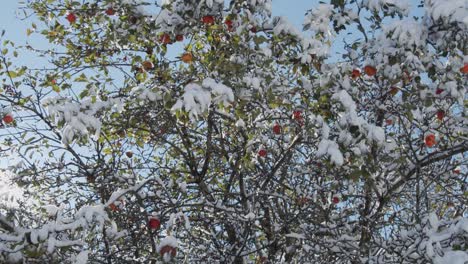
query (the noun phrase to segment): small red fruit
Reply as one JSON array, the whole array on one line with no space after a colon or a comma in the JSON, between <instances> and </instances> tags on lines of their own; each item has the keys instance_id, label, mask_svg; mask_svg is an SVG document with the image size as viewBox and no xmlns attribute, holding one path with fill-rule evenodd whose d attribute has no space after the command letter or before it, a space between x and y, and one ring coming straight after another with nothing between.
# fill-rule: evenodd
<instances>
[{"instance_id":1,"label":"small red fruit","mask_svg":"<svg viewBox=\"0 0 468 264\"><path fill-rule=\"evenodd\" d=\"M233 31L233 21L231 20L225 20L225 22L224 22L227 27L228 31Z\"/></svg>"},{"instance_id":2,"label":"small red fruit","mask_svg":"<svg viewBox=\"0 0 468 264\"><path fill-rule=\"evenodd\" d=\"M115 212L120 210L120 208L116 205L113 203L112 202L109 206L110 209Z\"/></svg>"},{"instance_id":3,"label":"small red fruit","mask_svg":"<svg viewBox=\"0 0 468 264\"><path fill-rule=\"evenodd\" d=\"M69 13L66 17L66 18L69 22L70 23L72 24L75 23L77 18L75 14L73 13Z\"/></svg>"},{"instance_id":4,"label":"small red fruit","mask_svg":"<svg viewBox=\"0 0 468 264\"><path fill-rule=\"evenodd\" d=\"M394 96L398 93L399 89L396 87L391 87L391 88L389 92L392 96Z\"/></svg>"},{"instance_id":5,"label":"small red fruit","mask_svg":"<svg viewBox=\"0 0 468 264\"><path fill-rule=\"evenodd\" d=\"M296 120L299 126L303 126L304 124L304 120L302 116L302 112L298 110L294 110L296 111L293 111L293 119Z\"/></svg>"},{"instance_id":6,"label":"small red fruit","mask_svg":"<svg viewBox=\"0 0 468 264\"><path fill-rule=\"evenodd\" d=\"M161 224L159 219L155 217L151 217L148 222L148 225L150 229L154 230L158 230L160 228Z\"/></svg>"},{"instance_id":7,"label":"small red fruit","mask_svg":"<svg viewBox=\"0 0 468 264\"><path fill-rule=\"evenodd\" d=\"M460 68L460 72L463 74L467 74L468 72L468 63L465 63L463 67Z\"/></svg>"},{"instance_id":8,"label":"small red fruit","mask_svg":"<svg viewBox=\"0 0 468 264\"><path fill-rule=\"evenodd\" d=\"M425 144L426 146L431 148L432 147L437 143L435 137L435 135L431 134L430 134L425 137Z\"/></svg>"},{"instance_id":9,"label":"small red fruit","mask_svg":"<svg viewBox=\"0 0 468 264\"><path fill-rule=\"evenodd\" d=\"M6 114L3 118L4 123L9 124L13 122L14 120L13 116L10 114Z\"/></svg>"},{"instance_id":10,"label":"small red fruit","mask_svg":"<svg viewBox=\"0 0 468 264\"><path fill-rule=\"evenodd\" d=\"M360 77L361 73L362 72L358 69L353 69L352 73L351 74L351 78L355 80L356 79Z\"/></svg>"},{"instance_id":11,"label":"small red fruit","mask_svg":"<svg viewBox=\"0 0 468 264\"><path fill-rule=\"evenodd\" d=\"M299 110L295 110L293 113L293 117L295 120L299 120L302 119L302 112Z\"/></svg>"},{"instance_id":12,"label":"small red fruit","mask_svg":"<svg viewBox=\"0 0 468 264\"><path fill-rule=\"evenodd\" d=\"M273 133L276 134L281 134L281 124L280 126L277 122L273 127Z\"/></svg>"},{"instance_id":13,"label":"small red fruit","mask_svg":"<svg viewBox=\"0 0 468 264\"><path fill-rule=\"evenodd\" d=\"M154 64L150 61L143 61L142 64L143 68L148 71L148 70L152 70L154 68Z\"/></svg>"},{"instance_id":14,"label":"small red fruit","mask_svg":"<svg viewBox=\"0 0 468 264\"><path fill-rule=\"evenodd\" d=\"M264 149L262 149L258 151L258 155L261 157L266 157L267 155L267 151Z\"/></svg>"},{"instance_id":15,"label":"small red fruit","mask_svg":"<svg viewBox=\"0 0 468 264\"><path fill-rule=\"evenodd\" d=\"M110 7L106 9L105 13L110 16L113 16L115 14L115 10L111 7Z\"/></svg>"},{"instance_id":16,"label":"small red fruit","mask_svg":"<svg viewBox=\"0 0 468 264\"><path fill-rule=\"evenodd\" d=\"M53 85L56 85L57 81L54 79L52 79L51 82Z\"/></svg>"},{"instance_id":17,"label":"small red fruit","mask_svg":"<svg viewBox=\"0 0 468 264\"><path fill-rule=\"evenodd\" d=\"M170 44L171 42L171 38L169 34L165 33L161 35L159 40L164 44Z\"/></svg>"},{"instance_id":18,"label":"small red fruit","mask_svg":"<svg viewBox=\"0 0 468 264\"><path fill-rule=\"evenodd\" d=\"M340 200L339 198L335 196L335 197L332 198L332 202L335 204L337 204L341 201Z\"/></svg>"},{"instance_id":19,"label":"small red fruit","mask_svg":"<svg viewBox=\"0 0 468 264\"><path fill-rule=\"evenodd\" d=\"M163 256L167 253L168 253L173 257L175 257L177 253L177 249L169 245L167 245L163 246L160 250L161 257L162 256Z\"/></svg>"},{"instance_id":20,"label":"small red fruit","mask_svg":"<svg viewBox=\"0 0 468 264\"><path fill-rule=\"evenodd\" d=\"M205 16L203 16L202 19L202 23L207 24L205 25L210 25L214 24L215 19L214 18L213 16L209 15Z\"/></svg>"},{"instance_id":21,"label":"small red fruit","mask_svg":"<svg viewBox=\"0 0 468 264\"><path fill-rule=\"evenodd\" d=\"M132 151L128 151L127 150L126 155L128 158L132 158L133 156L133 152Z\"/></svg>"},{"instance_id":22,"label":"small red fruit","mask_svg":"<svg viewBox=\"0 0 468 264\"><path fill-rule=\"evenodd\" d=\"M437 88L435 94L438 95L442 94L444 90L440 88Z\"/></svg>"},{"instance_id":23,"label":"small red fruit","mask_svg":"<svg viewBox=\"0 0 468 264\"><path fill-rule=\"evenodd\" d=\"M367 64L364 68L364 72L369 76L373 76L377 73L377 69L375 67L368 65Z\"/></svg>"},{"instance_id":24,"label":"small red fruit","mask_svg":"<svg viewBox=\"0 0 468 264\"><path fill-rule=\"evenodd\" d=\"M251 32L253 33L257 33L257 28L254 26L253 25L250 29Z\"/></svg>"},{"instance_id":25,"label":"small red fruit","mask_svg":"<svg viewBox=\"0 0 468 264\"><path fill-rule=\"evenodd\" d=\"M184 53L181 57L181 60L185 63L191 63L193 60L193 55L191 53L187 52L188 53Z\"/></svg>"},{"instance_id":26,"label":"small red fruit","mask_svg":"<svg viewBox=\"0 0 468 264\"><path fill-rule=\"evenodd\" d=\"M178 34L178 36L177 34L175 38L176 40L176 41L180 42L184 40L184 36L180 34Z\"/></svg>"},{"instance_id":27,"label":"small red fruit","mask_svg":"<svg viewBox=\"0 0 468 264\"><path fill-rule=\"evenodd\" d=\"M453 170L453 173L458 174L460 174L460 170L461 169L457 168Z\"/></svg>"},{"instance_id":28,"label":"small red fruit","mask_svg":"<svg viewBox=\"0 0 468 264\"><path fill-rule=\"evenodd\" d=\"M441 121L442 121L445 115L445 111L443 110L438 110L436 116L437 114L437 119Z\"/></svg>"},{"instance_id":29,"label":"small red fruit","mask_svg":"<svg viewBox=\"0 0 468 264\"><path fill-rule=\"evenodd\" d=\"M391 119L386 119L386 121L385 121L387 126L389 126L393 124L393 120Z\"/></svg>"}]
</instances>

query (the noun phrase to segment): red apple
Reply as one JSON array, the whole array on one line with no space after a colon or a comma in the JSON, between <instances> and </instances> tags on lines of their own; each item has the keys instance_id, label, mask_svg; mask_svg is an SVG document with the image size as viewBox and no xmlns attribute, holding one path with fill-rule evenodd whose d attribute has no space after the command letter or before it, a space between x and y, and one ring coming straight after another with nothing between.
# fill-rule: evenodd
<instances>
[{"instance_id":1,"label":"red apple","mask_svg":"<svg viewBox=\"0 0 468 264\"><path fill-rule=\"evenodd\" d=\"M353 69L352 74L351 72L351 77L352 79L356 79L360 77L361 73L362 72L358 69Z\"/></svg>"},{"instance_id":2,"label":"red apple","mask_svg":"<svg viewBox=\"0 0 468 264\"><path fill-rule=\"evenodd\" d=\"M165 33L161 35L159 40L164 44L170 44L171 42L171 38L169 34Z\"/></svg>"},{"instance_id":3,"label":"red apple","mask_svg":"<svg viewBox=\"0 0 468 264\"><path fill-rule=\"evenodd\" d=\"M435 135L431 134L430 134L425 137L425 144L426 146L431 148L432 147L437 143L435 137Z\"/></svg>"},{"instance_id":4,"label":"red apple","mask_svg":"<svg viewBox=\"0 0 468 264\"><path fill-rule=\"evenodd\" d=\"M120 210L120 208L116 205L113 203L112 202L109 206L110 209L115 212Z\"/></svg>"},{"instance_id":5,"label":"red apple","mask_svg":"<svg viewBox=\"0 0 468 264\"><path fill-rule=\"evenodd\" d=\"M257 33L257 29L256 26L252 26L250 29L250 32L255 33Z\"/></svg>"},{"instance_id":6,"label":"red apple","mask_svg":"<svg viewBox=\"0 0 468 264\"><path fill-rule=\"evenodd\" d=\"M300 110L297 110L293 111L293 118L296 120L301 120L302 118L302 112Z\"/></svg>"},{"instance_id":7,"label":"red apple","mask_svg":"<svg viewBox=\"0 0 468 264\"><path fill-rule=\"evenodd\" d=\"M273 133L276 134L281 134L281 129L282 131L281 125L278 124L278 123L275 123L274 127L273 125Z\"/></svg>"},{"instance_id":8,"label":"red apple","mask_svg":"<svg viewBox=\"0 0 468 264\"><path fill-rule=\"evenodd\" d=\"M105 12L107 15L112 16L115 14L115 10L111 7L108 7Z\"/></svg>"},{"instance_id":9,"label":"red apple","mask_svg":"<svg viewBox=\"0 0 468 264\"><path fill-rule=\"evenodd\" d=\"M203 16L202 19L202 23L207 24L205 25L210 25L214 24L215 21L214 16L208 15L207 16Z\"/></svg>"},{"instance_id":10,"label":"red apple","mask_svg":"<svg viewBox=\"0 0 468 264\"><path fill-rule=\"evenodd\" d=\"M332 201L334 204L338 204L340 201L341 200L337 197L335 195L332 199Z\"/></svg>"},{"instance_id":11,"label":"red apple","mask_svg":"<svg viewBox=\"0 0 468 264\"><path fill-rule=\"evenodd\" d=\"M437 119L441 121L442 121L445 115L445 111L443 110L438 110L436 116L437 114Z\"/></svg>"},{"instance_id":12,"label":"red apple","mask_svg":"<svg viewBox=\"0 0 468 264\"><path fill-rule=\"evenodd\" d=\"M177 34L175 38L176 40L176 41L180 42L184 40L184 36L180 34L178 34L178 36Z\"/></svg>"},{"instance_id":13,"label":"red apple","mask_svg":"<svg viewBox=\"0 0 468 264\"><path fill-rule=\"evenodd\" d=\"M392 125L393 121L392 119L386 119L386 121L385 121L387 126L388 126Z\"/></svg>"},{"instance_id":14,"label":"red apple","mask_svg":"<svg viewBox=\"0 0 468 264\"><path fill-rule=\"evenodd\" d=\"M396 87L391 87L389 93L393 96L394 96L398 93L399 89Z\"/></svg>"},{"instance_id":15,"label":"red apple","mask_svg":"<svg viewBox=\"0 0 468 264\"><path fill-rule=\"evenodd\" d=\"M369 76L373 76L377 73L377 69L375 67L368 65L367 64L364 68L365 75L366 73Z\"/></svg>"},{"instance_id":16,"label":"red apple","mask_svg":"<svg viewBox=\"0 0 468 264\"><path fill-rule=\"evenodd\" d=\"M460 68L460 72L463 74L467 74L468 72L468 63L465 63L463 67Z\"/></svg>"},{"instance_id":17,"label":"red apple","mask_svg":"<svg viewBox=\"0 0 468 264\"><path fill-rule=\"evenodd\" d=\"M155 217L151 217L148 222L148 225L150 229L154 230L158 230L160 228L161 224L161 223L159 219Z\"/></svg>"},{"instance_id":18,"label":"red apple","mask_svg":"<svg viewBox=\"0 0 468 264\"><path fill-rule=\"evenodd\" d=\"M181 60L185 63L191 63L193 60L193 55L189 52L184 53L181 57Z\"/></svg>"},{"instance_id":19,"label":"red apple","mask_svg":"<svg viewBox=\"0 0 468 264\"><path fill-rule=\"evenodd\" d=\"M177 253L177 249L169 245L167 245L163 246L160 250L161 257L162 256L163 256L167 253L168 253L173 257L175 257Z\"/></svg>"},{"instance_id":20,"label":"red apple","mask_svg":"<svg viewBox=\"0 0 468 264\"><path fill-rule=\"evenodd\" d=\"M453 170L453 173L458 174L460 174L460 170L461 169L457 168Z\"/></svg>"},{"instance_id":21,"label":"red apple","mask_svg":"<svg viewBox=\"0 0 468 264\"><path fill-rule=\"evenodd\" d=\"M152 70L154 68L154 64L150 61L144 61L143 60L142 65L145 70Z\"/></svg>"},{"instance_id":22,"label":"red apple","mask_svg":"<svg viewBox=\"0 0 468 264\"><path fill-rule=\"evenodd\" d=\"M233 21L228 19L226 20L224 21L226 22L224 22L227 27L228 31L233 31L234 27L233 29Z\"/></svg>"},{"instance_id":23,"label":"red apple","mask_svg":"<svg viewBox=\"0 0 468 264\"><path fill-rule=\"evenodd\" d=\"M126 155L128 158L132 158L133 156L133 152L132 151L128 151L127 150Z\"/></svg>"},{"instance_id":24,"label":"red apple","mask_svg":"<svg viewBox=\"0 0 468 264\"><path fill-rule=\"evenodd\" d=\"M267 155L267 151L265 149L261 149L258 151L258 155L261 157L266 157Z\"/></svg>"},{"instance_id":25,"label":"red apple","mask_svg":"<svg viewBox=\"0 0 468 264\"><path fill-rule=\"evenodd\" d=\"M438 95L442 94L444 90L440 88L437 88L435 94Z\"/></svg>"},{"instance_id":26,"label":"red apple","mask_svg":"<svg viewBox=\"0 0 468 264\"><path fill-rule=\"evenodd\" d=\"M70 23L72 24L75 23L77 18L75 14L73 13L69 13L66 17L66 18L69 22Z\"/></svg>"},{"instance_id":27,"label":"red apple","mask_svg":"<svg viewBox=\"0 0 468 264\"><path fill-rule=\"evenodd\" d=\"M13 122L14 120L13 116L10 114L6 114L3 118L3 122L7 124L9 124Z\"/></svg>"}]
</instances>

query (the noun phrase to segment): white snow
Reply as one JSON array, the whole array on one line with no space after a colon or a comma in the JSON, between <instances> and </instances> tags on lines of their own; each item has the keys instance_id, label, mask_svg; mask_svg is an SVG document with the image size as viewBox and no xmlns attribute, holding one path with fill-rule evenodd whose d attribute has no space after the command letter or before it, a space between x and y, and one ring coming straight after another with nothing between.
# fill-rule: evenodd
<instances>
[{"instance_id":1,"label":"white snow","mask_svg":"<svg viewBox=\"0 0 468 264\"><path fill-rule=\"evenodd\" d=\"M463 251L447 251L449 252L445 252L443 257L437 256L434 260L434 264L465 264L468 260L468 253L467 253Z\"/></svg>"},{"instance_id":2,"label":"white snow","mask_svg":"<svg viewBox=\"0 0 468 264\"><path fill-rule=\"evenodd\" d=\"M402 0L364 0L363 5L368 7L371 10L377 12L381 11L385 5L390 11L401 13L399 14L407 15L411 7L410 5L410 1Z\"/></svg>"},{"instance_id":3,"label":"white snow","mask_svg":"<svg viewBox=\"0 0 468 264\"><path fill-rule=\"evenodd\" d=\"M343 155L339 149L339 147L337 143L333 141L325 139L324 139L319 143L318 148L316 154L318 157L327 155L330 159L330 161L338 166L340 166L344 164L344 159Z\"/></svg>"},{"instance_id":4,"label":"white snow","mask_svg":"<svg viewBox=\"0 0 468 264\"><path fill-rule=\"evenodd\" d=\"M308 26L311 31L318 33L322 33L326 36L332 36L332 30L330 27L331 19L333 15L333 6L329 4L320 4L306 15L304 22L304 26Z\"/></svg>"},{"instance_id":5,"label":"white snow","mask_svg":"<svg viewBox=\"0 0 468 264\"><path fill-rule=\"evenodd\" d=\"M251 220L255 219L256 216L255 215L253 212L251 212L244 216L246 219Z\"/></svg>"},{"instance_id":6,"label":"white snow","mask_svg":"<svg viewBox=\"0 0 468 264\"><path fill-rule=\"evenodd\" d=\"M217 83L214 79L208 78L203 81L202 86L198 85L200 84L192 83L188 84L184 89L184 93L182 97L174 104L171 110L174 111L185 109L189 114L190 119L195 120L199 116L206 112L209 108L212 103L217 104L222 103L223 105L227 105L234 101L234 94L232 89L221 83Z\"/></svg>"},{"instance_id":7,"label":"white snow","mask_svg":"<svg viewBox=\"0 0 468 264\"><path fill-rule=\"evenodd\" d=\"M76 259L74 263L77 264L86 264L88 261L88 255L89 251L85 250L81 252L76 256Z\"/></svg>"},{"instance_id":8,"label":"white snow","mask_svg":"<svg viewBox=\"0 0 468 264\"><path fill-rule=\"evenodd\" d=\"M174 248L177 248L178 244L178 242L176 238L172 236L168 235L170 236L167 236L163 239L161 241L159 245L158 246L158 250L159 252L161 248L165 246L170 246Z\"/></svg>"}]
</instances>

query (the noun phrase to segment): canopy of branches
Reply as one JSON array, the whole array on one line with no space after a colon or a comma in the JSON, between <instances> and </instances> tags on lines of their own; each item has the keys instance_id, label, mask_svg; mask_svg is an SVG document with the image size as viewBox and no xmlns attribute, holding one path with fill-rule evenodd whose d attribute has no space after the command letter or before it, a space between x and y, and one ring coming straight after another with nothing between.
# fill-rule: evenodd
<instances>
[{"instance_id":1,"label":"canopy of branches","mask_svg":"<svg viewBox=\"0 0 468 264\"><path fill-rule=\"evenodd\" d=\"M420 263L463 264L468 262L468 223L466 90L468 77L468 12L465 0L332 0L328 3L311 3L303 17L303 28L296 28L288 18L272 15L273 0L29 0L22 9L31 39L46 39L49 44L44 48L32 41L17 45L2 36L0 62L0 144L3 173L0 177L0 263ZM40 67L23 66L18 58L25 55L42 62Z\"/></svg>"}]
</instances>

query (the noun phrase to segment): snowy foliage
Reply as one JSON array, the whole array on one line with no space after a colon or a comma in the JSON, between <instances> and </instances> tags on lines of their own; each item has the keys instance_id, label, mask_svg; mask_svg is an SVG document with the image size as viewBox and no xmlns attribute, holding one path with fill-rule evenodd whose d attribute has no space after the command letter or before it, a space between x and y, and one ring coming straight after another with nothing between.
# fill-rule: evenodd
<instances>
[{"instance_id":1,"label":"snowy foliage","mask_svg":"<svg viewBox=\"0 0 468 264\"><path fill-rule=\"evenodd\" d=\"M332 1L311 6L304 14L302 31L287 17L274 17L272 0L177 0L61 1L37 0L29 2L26 15L35 23L28 32L54 43L47 52L25 45L47 59L45 68L35 69L14 64L12 58L25 50L6 41L0 62L0 75L5 83L0 93L2 128L0 143L2 157L15 163L1 165L9 170L0 176L0 262L5 263L317 263L465 263L467 259L467 125L466 111L468 16L465 0L427 0L416 3L400 0Z\"/></svg>"}]
</instances>

